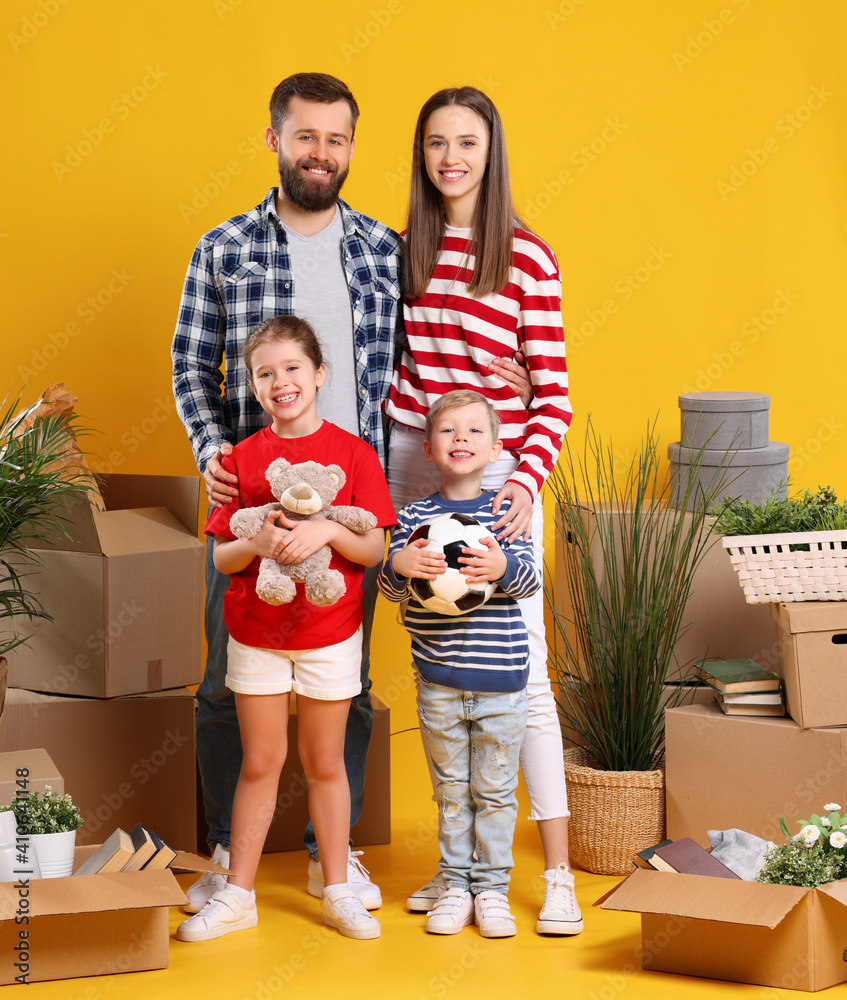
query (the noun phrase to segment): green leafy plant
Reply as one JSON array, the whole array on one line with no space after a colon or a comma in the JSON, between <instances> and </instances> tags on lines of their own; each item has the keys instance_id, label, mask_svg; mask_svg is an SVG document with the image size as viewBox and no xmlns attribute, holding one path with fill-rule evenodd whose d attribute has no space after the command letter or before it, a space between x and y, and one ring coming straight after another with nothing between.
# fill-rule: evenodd
<instances>
[{"instance_id":1,"label":"green leafy plant","mask_svg":"<svg viewBox=\"0 0 847 1000\"><path fill-rule=\"evenodd\" d=\"M756 876L758 881L812 887L846 877L845 858L847 852L847 818L840 814L841 805L835 803L825 804L823 815L813 814L809 821L797 820L802 829L792 837L783 816L779 826L789 842L773 848L767 853L765 863Z\"/></svg>"},{"instance_id":2,"label":"green leafy plant","mask_svg":"<svg viewBox=\"0 0 847 1000\"><path fill-rule=\"evenodd\" d=\"M843 878L843 866L839 860L823 851L819 844L809 848L792 841L775 847L768 852L764 864L755 877L760 882L797 886L814 887Z\"/></svg>"},{"instance_id":3,"label":"green leafy plant","mask_svg":"<svg viewBox=\"0 0 847 1000\"><path fill-rule=\"evenodd\" d=\"M29 834L40 834L70 832L82 826L83 821L80 811L74 804L69 794L62 795L52 792L51 786L47 785L43 793L35 792L16 797L15 801L8 806L0 807L0 811L14 811L19 830Z\"/></svg>"},{"instance_id":4,"label":"green leafy plant","mask_svg":"<svg viewBox=\"0 0 847 1000\"><path fill-rule=\"evenodd\" d=\"M717 517L717 529L720 533L731 536L742 535L759 535L824 530L847 530L847 500L839 504L837 495L829 486L819 487L815 493L808 490L789 496L787 492L790 483L781 482L759 505L740 498L725 497Z\"/></svg>"},{"instance_id":5,"label":"green leafy plant","mask_svg":"<svg viewBox=\"0 0 847 1000\"><path fill-rule=\"evenodd\" d=\"M589 421L583 453L575 459L569 444L548 482L558 509L558 540L566 579L556 581L569 600L560 600L547 576L546 600L554 621L550 652L559 682L559 712L564 723L577 737L601 770L650 771L660 766L664 753L664 709L680 704L687 696L686 688L664 686L674 659L674 648L684 629L685 608L695 570L712 544L712 521L706 513L726 486L732 451L707 485L699 484L705 445L672 480L671 471L660 464L655 423L649 426L640 450L622 473L618 471L612 444L604 444ZM668 505L666 498L673 493L677 506Z\"/></svg>"},{"instance_id":6,"label":"green leafy plant","mask_svg":"<svg viewBox=\"0 0 847 1000\"><path fill-rule=\"evenodd\" d=\"M61 534L67 535L63 521L63 506L86 492L91 484L90 478L76 466L69 467L66 462L69 439L83 433L76 417L67 415L38 415L37 411L41 401L19 410L23 392L12 398L7 395L0 407L0 622L19 616L32 620L39 618L53 620L27 585L27 577L41 566L40 559L32 549ZM0 657L26 640L11 624L8 629L0 629Z\"/></svg>"}]
</instances>

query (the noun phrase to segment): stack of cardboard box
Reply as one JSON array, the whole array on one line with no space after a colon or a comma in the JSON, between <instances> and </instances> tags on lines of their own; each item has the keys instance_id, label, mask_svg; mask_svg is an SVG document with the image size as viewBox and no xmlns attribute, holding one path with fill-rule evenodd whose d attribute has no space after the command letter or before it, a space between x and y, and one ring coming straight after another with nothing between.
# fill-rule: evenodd
<instances>
[{"instance_id":1,"label":"stack of cardboard box","mask_svg":"<svg viewBox=\"0 0 847 1000\"><path fill-rule=\"evenodd\" d=\"M770 605L778 636L779 664L789 716L785 718L726 716L715 705L693 705L666 712L667 835L674 840L688 836L707 847L707 830L738 828L781 843L780 818L785 817L790 830L830 803L847 804L847 602L812 602ZM847 980L847 966L842 956L847 935L847 881L811 889L685 876L639 870L605 900L603 906L642 913L644 968L812 991ZM661 947L652 945L661 936Z\"/></svg>"},{"instance_id":2,"label":"stack of cardboard box","mask_svg":"<svg viewBox=\"0 0 847 1000\"><path fill-rule=\"evenodd\" d=\"M127 829L142 821L172 844L192 847L196 842L194 698L185 685L198 683L202 674L203 543L198 540L199 478L111 475L103 478L104 511L82 502L67 511L68 538L59 538L39 552L44 566L27 581L55 620L20 623L21 631L33 633L28 642L11 652L6 707L0 732L0 751L44 748L56 764L85 821L77 836L80 844L100 843L117 825Z\"/></svg>"}]
</instances>

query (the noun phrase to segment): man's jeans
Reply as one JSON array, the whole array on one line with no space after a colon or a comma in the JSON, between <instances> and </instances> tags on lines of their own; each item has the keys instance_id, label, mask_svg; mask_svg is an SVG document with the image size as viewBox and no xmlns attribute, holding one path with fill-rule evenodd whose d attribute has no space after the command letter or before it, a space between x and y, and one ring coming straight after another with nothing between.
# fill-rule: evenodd
<instances>
[{"instance_id":1,"label":"man's jeans","mask_svg":"<svg viewBox=\"0 0 847 1000\"><path fill-rule=\"evenodd\" d=\"M433 684L419 678L418 711L421 730L438 777L436 796L439 808L439 845L441 853L439 868L449 886L470 890L475 894L488 890L507 893L513 861L512 845L517 813L516 793L520 750L527 718L526 690L513 693L470 692Z\"/></svg>"},{"instance_id":2,"label":"man's jeans","mask_svg":"<svg viewBox=\"0 0 847 1000\"><path fill-rule=\"evenodd\" d=\"M196 740L206 819L210 829L208 839L210 850L218 843L229 850L232 802L242 760L242 749L234 696L225 685L228 635L223 618L223 597L230 579L216 570L212 560L213 539L207 541L205 626L208 649L205 673L197 692ZM347 721L344 756L351 796L351 827L358 821L364 801L364 784L368 750L373 724L373 712L370 699L369 648L377 590L376 583L377 568L366 568L363 583L363 627L362 692L352 699ZM319 857L311 820L304 833L304 843L313 859Z\"/></svg>"}]
</instances>

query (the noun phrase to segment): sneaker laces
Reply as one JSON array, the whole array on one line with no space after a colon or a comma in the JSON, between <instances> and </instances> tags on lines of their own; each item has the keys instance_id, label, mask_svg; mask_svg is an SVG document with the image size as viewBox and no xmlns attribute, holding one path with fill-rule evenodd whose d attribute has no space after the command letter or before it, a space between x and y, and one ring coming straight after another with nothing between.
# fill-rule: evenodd
<instances>
[{"instance_id":1,"label":"sneaker laces","mask_svg":"<svg viewBox=\"0 0 847 1000\"><path fill-rule=\"evenodd\" d=\"M361 851L353 851L351 850L348 855L347 868L347 879L348 883L371 883L369 871L357 860L364 853Z\"/></svg>"},{"instance_id":2,"label":"sneaker laces","mask_svg":"<svg viewBox=\"0 0 847 1000\"><path fill-rule=\"evenodd\" d=\"M336 911L339 919L345 922L369 916L357 894L353 893L342 895L333 898L329 901L332 909Z\"/></svg>"},{"instance_id":3,"label":"sneaker laces","mask_svg":"<svg viewBox=\"0 0 847 1000\"><path fill-rule=\"evenodd\" d=\"M192 920L197 918L206 919L214 918L221 910L225 909L232 912L235 908L229 903L219 898L208 900Z\"/></svg>"},{"instance_id":4,"label":"sneaker laces","mask_svg":"<svg viewBox=\"0 0 847 1000\"><path fill-rule=\"evenodd\" d=\"M549 907L564 910L571 918L579 919L579 911L575 895L575 881L573 875L564 864L560 864L550 875L542 874L541 877L545 882L544 900L542 910Z\"/></svg>"}]
</instances>

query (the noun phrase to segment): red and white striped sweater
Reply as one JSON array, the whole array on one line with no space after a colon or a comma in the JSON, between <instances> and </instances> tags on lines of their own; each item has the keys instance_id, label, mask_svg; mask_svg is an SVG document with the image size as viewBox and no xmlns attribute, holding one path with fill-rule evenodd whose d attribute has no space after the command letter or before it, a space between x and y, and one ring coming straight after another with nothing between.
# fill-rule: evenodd
<instances>
[{"instance_id":1,"label":"red and white striped sweater","mask_svg":"<svg viewBox=\"0 0 847 1000\"><path fill-rule=\"evenodd\" d=\"M534 499L557 460L572 414L568 393L568 381L561 313L561 279L553 251L535 235L519 229L514 230L512 267L508 284L501 292L476 299L467 289L475 262L470 230L447 227L430 284L424 296L403 305L407 343L384 406L387 416L401 424L423 430L429 405L450 390L464 388L480 392L497 408L504 447L519 456L518 467L509 480L519 483ZM518 349L525 353L534 394L527 411L513 389L488 369L494 357L510 358Z\"/></svg>"}]
</instances>

